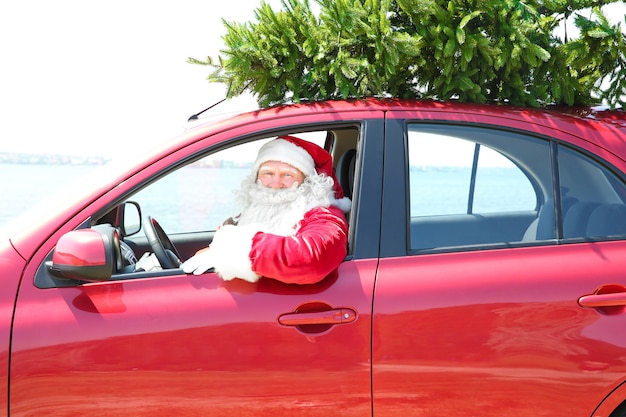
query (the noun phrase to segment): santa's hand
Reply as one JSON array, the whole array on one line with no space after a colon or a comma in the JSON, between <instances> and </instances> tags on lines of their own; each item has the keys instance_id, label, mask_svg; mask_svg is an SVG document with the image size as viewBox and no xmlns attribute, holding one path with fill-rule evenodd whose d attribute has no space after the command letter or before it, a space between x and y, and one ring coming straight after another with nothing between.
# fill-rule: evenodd
<instances>
[{"instance_id":1,"label":"santa's hand","mask_svg":"<svg viewBox=\"0 0 626 417\"><path fill-rule=\"evenodd\" d=\"M195 275L199 275L204 273L210 269L214 267L214 259L212 254L210 248L206 248L197 252L197 253L182 264L181 267L185 273L192 273Z\"/></svg>"}]
</instances>

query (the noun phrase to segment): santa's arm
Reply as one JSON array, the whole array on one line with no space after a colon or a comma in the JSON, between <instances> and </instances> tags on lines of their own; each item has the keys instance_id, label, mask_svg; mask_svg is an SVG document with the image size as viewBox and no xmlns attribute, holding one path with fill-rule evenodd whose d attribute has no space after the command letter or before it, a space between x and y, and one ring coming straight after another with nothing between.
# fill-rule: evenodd
<instances>
[{"instance_id":1,"label":"santa's arm","mask_svg":"<svg viewBox=\"0 0 626 417\"><path fill-rule=\"evenodd\" d=\"M286 283L294 283L305 284L318 282L335 269L345 257L347 252L347 232L348 226L343 212L335 207L329 208L316 208L306 213L298 231L294 236L281 236L260 231L260 227L255 225L237 226L226 225L221 228L216 233L210 249L211 260L216 272L225 280L240 278L254 283L261 276L270 277Z\"/></svg>"},{"instance_id":2,"label":"santa's arm","mask_svg":"<svg viewBox=\"0 0 626 417\"><path fill-rule=\"evenodd\" d=\"M286 283L310 284L321 280L338 267L345 257L347 252L347 238L348 226L343 212L334 206L327 208L317 208L306 213L298 231L294 236L282 236L266 233L258 233L253 237L250 255L252 269L259 275L273 278Z\"/></svg>"}]
</instances>

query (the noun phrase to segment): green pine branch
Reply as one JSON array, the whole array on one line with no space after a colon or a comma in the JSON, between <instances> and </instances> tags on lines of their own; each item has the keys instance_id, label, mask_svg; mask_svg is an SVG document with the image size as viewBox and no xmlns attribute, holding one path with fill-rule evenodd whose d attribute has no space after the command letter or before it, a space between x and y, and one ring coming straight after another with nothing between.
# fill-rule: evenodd
<instances>
[{"instance_id":1,"label":"green pine branch","mask_svg":"<svg viewBox=\"0 0 626 417\"><path fill-rule=\"evenodd\" d=\"M190 57L189 63L210 66L209 81L227 84L227 97L233 97L248 92L254 94L262 107L283 103L343 98L386 97L449 99L472 102L495 102L534 107L549 104L578 105L605 102L612 106L624 105L626 93L626 39L620 23L611 26L599 7L612 2L607 0L411 0L316 0L320 14L313 13L308 0L283 0L281 10L275 10L263 1L255 12L255 21L246 23L224 22L227 32L223 39L225 46L217 59L200 60ZM575 16L574 23L581 35L565 42L554 35L556 26L570 15ZM593 14L586 18L577 11L593 7Z\"/></svg>"}]
</instances>

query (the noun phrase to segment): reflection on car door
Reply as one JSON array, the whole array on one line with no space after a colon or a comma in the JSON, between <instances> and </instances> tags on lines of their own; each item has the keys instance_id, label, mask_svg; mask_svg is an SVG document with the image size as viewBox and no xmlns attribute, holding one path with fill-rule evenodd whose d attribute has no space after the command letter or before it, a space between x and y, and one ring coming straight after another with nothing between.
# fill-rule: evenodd
<instances>
[{"instance_id":1,"label":"reflection on car door","mask_svg":"<svg viewBox=\"0 0 626 417\"><path fill-rule=\"evenodd\" d=\"M605 316L596 311L579 307L576 300L606 282L620 282L626 265L623 256L625 243L607 243L524 248L415 256L381 260L376 289L373 340L373 377L375 414L404 416L410 409L414 416L434 410L443 415L453 415L463 411L468 415L501 416L504 409L514 415L551 415L588 416L607 394L620 383L626 371L626 339L620 329L626 328L625 314ZM602 277L596 273L600 267L603 271Z\"/></svg>"},{"instance_id":2,"label":"reflection on car door","mask_svg":"<svg viewBox=\"0 0 626 417\"><path fill-rule=\"evenodd\" d=\"M32 280L24 279L17 305L13 336L13 355L11 367L11 415L23 415L37 410L37 414L126 415L131 408L134 415L206 415L209 410L211 415L318 415L322 414L367 415L370 409L369 346L371 295L374 273L371 263L344 262L335 275L314 286L285 285L269 279L252 284L239 280L224 283L213 273L200 276L176 276L93 284L44 290L33 287Z\"/></svg>"}]
</instances>

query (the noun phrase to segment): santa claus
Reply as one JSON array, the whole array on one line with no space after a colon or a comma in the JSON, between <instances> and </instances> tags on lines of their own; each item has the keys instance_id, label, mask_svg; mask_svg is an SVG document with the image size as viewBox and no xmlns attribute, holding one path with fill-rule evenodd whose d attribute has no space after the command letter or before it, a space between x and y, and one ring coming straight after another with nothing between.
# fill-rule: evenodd
<instances>
[{"instance_id":1,"label":"santa claus","mask_svg":"<svg viewBox=\"0 0 626 417\"><path fill-rule=\"evenodd\" d=\"M238 278L255 283L261 277L269 277L286 283L309 284L318 282L335 270L346 256L348 226L345 215L352 203L346 198L334 174L331 155L316 144L291 136L282 136L261 146L250 175L244 181L236 196L241 208L241 213L218 228L209 247L200 251L181 265L185 273L202 274L212 267L223 280Z\"/></svg>"}]
</instances>

